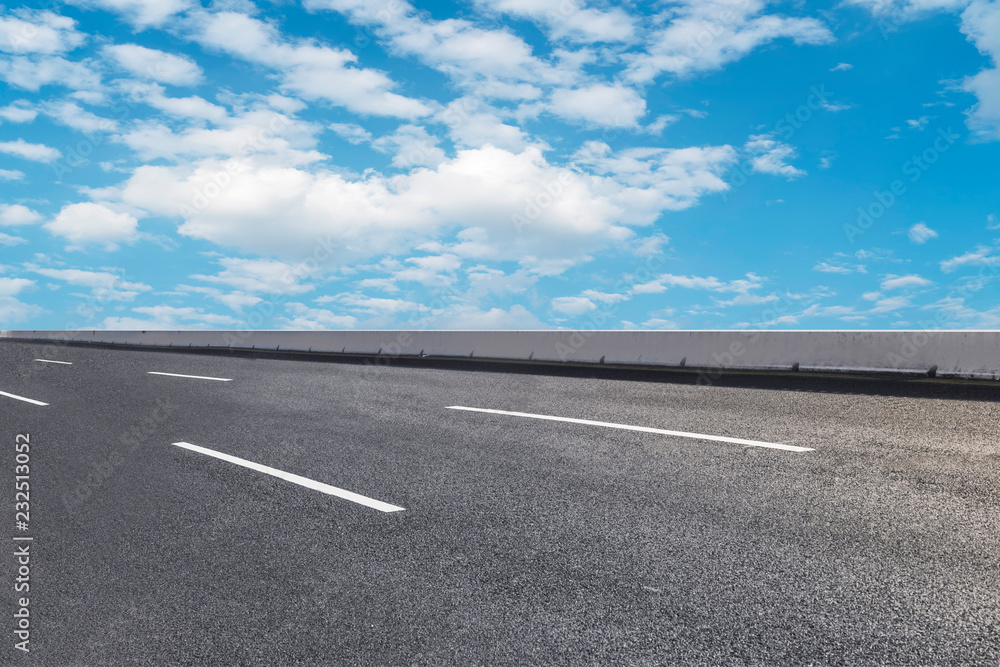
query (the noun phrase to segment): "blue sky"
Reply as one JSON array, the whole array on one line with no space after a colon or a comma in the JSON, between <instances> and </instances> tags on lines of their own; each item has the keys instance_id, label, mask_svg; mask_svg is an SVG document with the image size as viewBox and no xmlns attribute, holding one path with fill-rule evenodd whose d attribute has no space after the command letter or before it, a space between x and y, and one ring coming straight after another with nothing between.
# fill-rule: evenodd
<instances>
[{"instance_id":1,"label":"blue sky","mask_svg":"<svg viewBox=\"0 0 1000 667\"><path fill-rule=\"evenodd\" d=\"M717 329L1000 328L1000 168L1000 2L979 0L846 0L842 2L499 0L412 3L401 0L71 0L0 9L0 328L222 329L483 328Z\"/></svg>"}]
</instances>

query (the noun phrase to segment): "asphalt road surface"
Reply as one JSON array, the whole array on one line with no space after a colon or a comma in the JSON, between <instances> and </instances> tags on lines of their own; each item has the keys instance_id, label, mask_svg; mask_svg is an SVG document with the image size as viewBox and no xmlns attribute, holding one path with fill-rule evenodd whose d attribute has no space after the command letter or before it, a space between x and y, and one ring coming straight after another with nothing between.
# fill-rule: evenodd
<instances>
[{"instance_id":1,"label":"asphalt road surface","mask_svg":"<svg viewBox=\"0 0 1000 667\"><path fill-rule=\"evenodd\" d=\"M50 349L45 363L38 345L3 341L0 347L0 461L9 554L30 543L30 654L16 648L18 558L1 556L6 623L0 663L51 665L479 665L998 664L1000 660L1000 415L1000 390L931 389L884 395L870 382L859 392L816 379L791 388L645 381L73 347ZM15 524L16 435L30 436L30 520L22 531Z\"/></svg>"}]
</instances>

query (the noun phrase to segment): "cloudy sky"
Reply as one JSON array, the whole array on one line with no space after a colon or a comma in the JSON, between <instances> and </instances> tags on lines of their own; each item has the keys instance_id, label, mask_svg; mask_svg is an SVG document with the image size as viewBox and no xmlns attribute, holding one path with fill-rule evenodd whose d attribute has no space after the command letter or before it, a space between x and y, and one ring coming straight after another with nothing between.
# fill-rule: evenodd
<instances>
[{"instance_id":1,"label":"cloudy sky","mask_svg":"<svg viewBox=\"0 0 1000 667\"><path fill-rule=\"evenodd\" d=\"M840 2L523 0L218 0L71 0L0 6L0 328L682 328L1000 328L1000 323L1000 105L1000 0L844 0Z\"/></svg>"}]
</instances>

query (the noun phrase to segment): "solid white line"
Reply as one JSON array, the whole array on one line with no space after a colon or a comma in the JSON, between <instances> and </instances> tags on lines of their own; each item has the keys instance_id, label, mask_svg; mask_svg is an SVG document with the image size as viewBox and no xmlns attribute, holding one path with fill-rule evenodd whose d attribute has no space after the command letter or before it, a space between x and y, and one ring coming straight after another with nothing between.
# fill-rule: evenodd
<instances>
[{"instance_id":1,"label":"solid white line","mask_svg":"<svg viewBox=\"0 0 1000 667\"><path fill-rule=\"evenodd\" d=\"M332 495L384 512L394 512L406 509L374 499L293 474L230 455L208 449L185 442L174 442L173 445L194 451L270 475L328 494Z\"/></svg>"},{"instance_id":2,"label":"solid white line","mask_svg":"<svg viewBox=\"0 0 1000 667\"><path fill-rule=\"evenodd\" d=\"M710 435L612 423L580 419L543 415L537 414L457 406L447 406L450 409L515 416L529 418L582 424L659 434L671 436L699 439L783 450L795 452L802 452L815 451L810 448L721 436Z\"/></svg>"},{"instance_id":3,"label":"solid white line","mask_svg":"<svg viewBox=\"0 0 1000 667\"><path fill-rule=\"evenodd\" d=\"M148 372L148 374L160 375L167 376L187 378L195 379L199 379L219 381L232 381L231 379L214 377L200 376L178 374L161 372Z\"/></svg>"},{"instance_id":4,"label":"solid white line","mask_svg":"<svg viewBox=\"0 0 1000 667\"><path fill-rule=\"evenodd\" d=\"M30 403L41 406L46 406L50 404L46 403L32 399L8 393L0 391L0 395Z\"/></svg>"},{"instance_id":5,"label":"solid white line","mask_svg":"<svg viewBox=\"0 0 1000 667\"><path fill-rule=\"evenodd\" d=\"M42 359L36 359L33 361L40 362L51 363L68 365L72 365L72 362L58 361L54 360Z\"/></svg>"}]
</instances>

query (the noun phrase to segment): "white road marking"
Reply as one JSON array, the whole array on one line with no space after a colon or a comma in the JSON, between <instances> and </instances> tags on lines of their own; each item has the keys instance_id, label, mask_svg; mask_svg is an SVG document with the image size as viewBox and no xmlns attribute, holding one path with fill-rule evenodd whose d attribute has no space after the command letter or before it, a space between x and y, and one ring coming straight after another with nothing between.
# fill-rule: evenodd
<instances>
[{"instance_id":1,"label":"white road marking","mask_svg":"<svg viewBox=\"0 0 1000 667\"><path fill-rule=\"evenodd\" d=\"M43 359L36 359L33 361L40 362L51 363L69 365L73 365L72 362L59 361L55 360Z\"/></svg>"},{"instance_id":2,"label":"white road marking","mask_svg":"<svg viewBox=\"0 0 1000 667\"><path fill-rule=\"evenodd\" d=\"M187 375L170 373L160 372L148 372L148 374L177 377L187 378L194 379L199 379L219 381L232 381L232 379L212 377L202 376Z\"/></svg>"},{"instance_id":3,"label":"white road marking","mask_svg":"<svg viewBox=\"0 0 1000 667\"><path fill-rule=\"evenodd\" d=\"M194 451L292 482L327 494L332 495L384 512L394 512L404 510L405 508L387 503L345 490L290 473L266 466L247 460L184 442L174 442L173 445Z\"/></svg>"},{"instance_id":4,"label":"white road marking","mask_svg":"<svg viewBox=\"0 0 1000 667\"><path fill-rule=\"evenodd\" d=\"M698 439L776 449L795 452L804 452L813 451L815 449L782 444L728 437L660 429L648 427L619 424L581 419L517 412L459 406L448 406L449 409L488 413L564 422L621 429L666 435L671 436Z\"/></svg>"},{"instance_id":5,"label":"white road marking","mask_svg":"<svg viewBox=\"0 0 1000 667\"><path fill-rule=\"evenodd\" d=\"M46 406L50 404L46 403L32 399L8 393L0 391L0 395L19 400L41 406Z\"/></svg>"}]
</instances>

